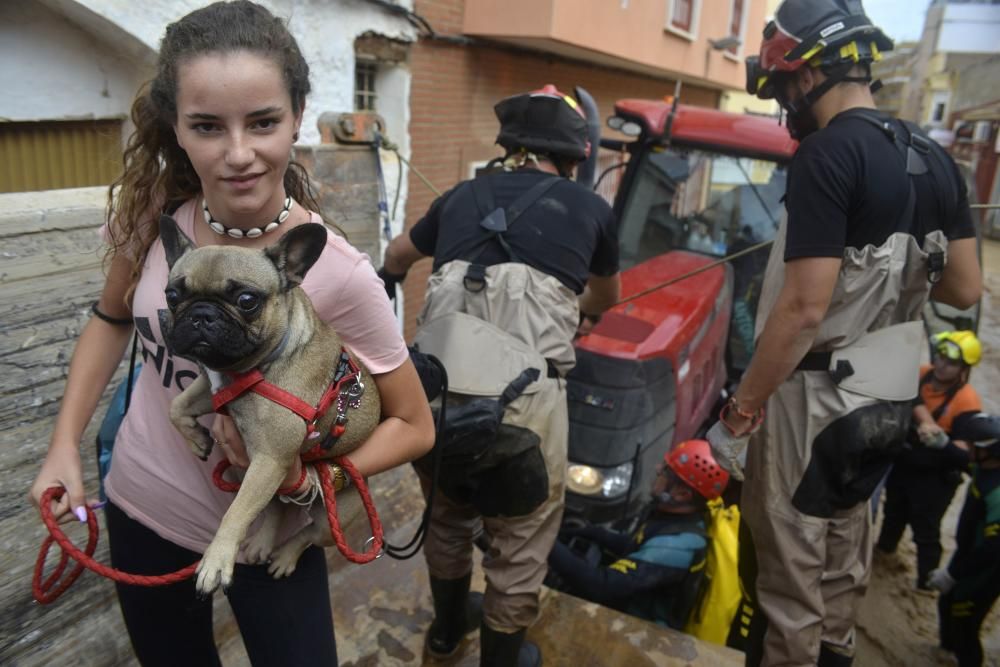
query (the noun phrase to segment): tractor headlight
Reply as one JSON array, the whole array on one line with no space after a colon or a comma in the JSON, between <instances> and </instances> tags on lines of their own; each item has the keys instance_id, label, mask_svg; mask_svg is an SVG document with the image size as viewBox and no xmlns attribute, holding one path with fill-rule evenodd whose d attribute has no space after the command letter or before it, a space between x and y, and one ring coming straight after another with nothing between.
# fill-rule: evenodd
<instances>
[{"instance_id":1,"label":"tractor headlight","mask_svg":"<svg viewBox=\"0 0 1000 667\"><path fill-rule=\"evenodd\" d=\"M633 462L627 462L615 467L607 468L578 464L570 464L567 473L567 486L569 490L578 494L588 496L599 496L605 498L615 498L627 492L630 486L633 473Z\"/></svg>"}]
</instances>

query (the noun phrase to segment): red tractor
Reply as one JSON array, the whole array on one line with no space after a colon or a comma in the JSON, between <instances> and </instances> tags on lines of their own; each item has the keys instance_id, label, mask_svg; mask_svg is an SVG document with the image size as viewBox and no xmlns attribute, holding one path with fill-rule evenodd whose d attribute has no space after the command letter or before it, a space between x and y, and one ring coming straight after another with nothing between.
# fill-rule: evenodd
<instances>
[{"instance_id":1,"label":"red tractor","mask_svg":"<svg viewBox=\"0 0 1000 667\"><path fill-rule=\"evenodd\" d=\"M798 145L775 118L737 114L663 101L621 100L608 124L634 141L600 139L604 154L616 158L597 181L597 191L611 195L605 179L618 177L612 204L619 221L623 299L642 294L608 311L590 335L577 340L577 366L568 377L570 429L566 522L623 523L636 515L645 501L658 464L673 445L699 435L721 398L728 379L737 377L746 366L753 339L754 315L768 247L660 288L655 287L703 268L722 257L773 239L777 229L785 187L785 167Z\"/></svg>"}]
</instances>

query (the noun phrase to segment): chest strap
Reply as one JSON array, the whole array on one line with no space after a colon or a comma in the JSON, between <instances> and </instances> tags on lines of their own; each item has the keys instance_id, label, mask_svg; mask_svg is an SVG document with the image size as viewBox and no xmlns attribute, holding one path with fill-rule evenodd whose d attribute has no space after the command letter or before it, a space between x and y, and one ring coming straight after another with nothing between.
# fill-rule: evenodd
<instances>
[{"instance_id":1,"label":"chest strap","mask_svg":"<svg viewBox=\"0 0 1000 667\"><path fill-rule=\"evenodd\" d=\"M518 197L504 209L496 206L491 188L485 176L481 176L470 182L478 213L482 217L478 225L488 234L466 252L463 259L470 262L464 281L465 288L472 292L481 292L486 286L486 266L478 261L491 241L497 241L511 262L525 263L509 244L504 235L522 214L530 208L553 187L563 179L552 176L537 183Z\"/></svg>"},{"instance_id":2,"label":"chest strap","mask_svg":"<svg viewBox=\"0 0 1000 667\"><path fill-rule=\"evenodd\" d=\"M255 393L294 412L306 422L308 439L320 438L316 425L336 402L337 414L333 426L322 444L322 449L330 449L346 429L348 407L357 408L365 387L360 378L360 369L347 352L342 350L333 379L315 406L267 381L258 368L245 373L227 374L230 383L212 395L213 408L216 413L228 415L227 404L248 392Z\"/></svg>"}]
</instances>

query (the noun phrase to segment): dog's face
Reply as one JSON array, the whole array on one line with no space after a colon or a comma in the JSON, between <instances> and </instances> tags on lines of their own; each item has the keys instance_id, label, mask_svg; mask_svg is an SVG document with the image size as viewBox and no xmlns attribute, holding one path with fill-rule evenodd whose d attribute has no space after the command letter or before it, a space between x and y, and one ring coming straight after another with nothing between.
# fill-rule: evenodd
<instances>
[{"instance_id":1,"label":"dog's face","mask_svg":"<svg viewBox=\"0 0 1000 667\"><path fill-rule=\"evenodd\" d=\"M223 246L196 248L169 216L161 216L160 233L170 270L165 293L168 309L160 323L164 338L172 353L218 371L244 371L255 366L282 342L288 330L290 292L299 285L322 251L327 237L325 228L318 224L301 225L290 230L277 243L262 250Z\"/></svg>"}]
</instances>

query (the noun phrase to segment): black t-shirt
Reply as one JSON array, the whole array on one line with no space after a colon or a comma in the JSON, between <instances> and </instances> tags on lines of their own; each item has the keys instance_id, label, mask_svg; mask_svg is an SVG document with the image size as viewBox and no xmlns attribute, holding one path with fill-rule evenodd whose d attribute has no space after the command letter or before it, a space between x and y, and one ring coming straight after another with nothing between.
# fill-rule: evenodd
<instances>
[{"instance_id":1,"label":"black t-shirt","mask_svg":"<svg viewBox=\"0 0 1000 667\"><path fill-rule=\"evenodd\" d=\"M612 210L603 199L591 191L570 180L561 179L512 223L503 236L519 260L557 279L578 294L582 292L589 275L610 276L619 271L617 226ZM512 260L496 240L480 245L491 234L478 224L489 211L479 213L471 181L465 181L435 200L426 214L410 231L411 241L422 254L434 256L434 270L453 260L464 259L489 266ZM552 176L536 170L525 169L512 172L501 172L485 175L497 208L506 208L535 184Z\"/></svg>"},{"instance_id":2,"label":"black t-shirt","mask_svg":"<svg viewBox=\"0 0 1000 667\"><path fill-rule=\"evenodd\" d=\"M890 235L899 230L909 197L909 180L902 155L882 130L860 117L865 111L849 110L834 117L827 127L807 137L798 148L789 169L786 205L788 215L785 260L806 257L842 257L845 248L861 249L867 245L881 246ZM974 237L975 233L964 182L954 162L937 143L931 141L931 151L925 158L929 168L927 173L913 177L916 190L916 225L902 225L917 237L940 228L949 240ZM898 123L894 123L897 132L903 131Z\"/></svg>"}]
</instances>

